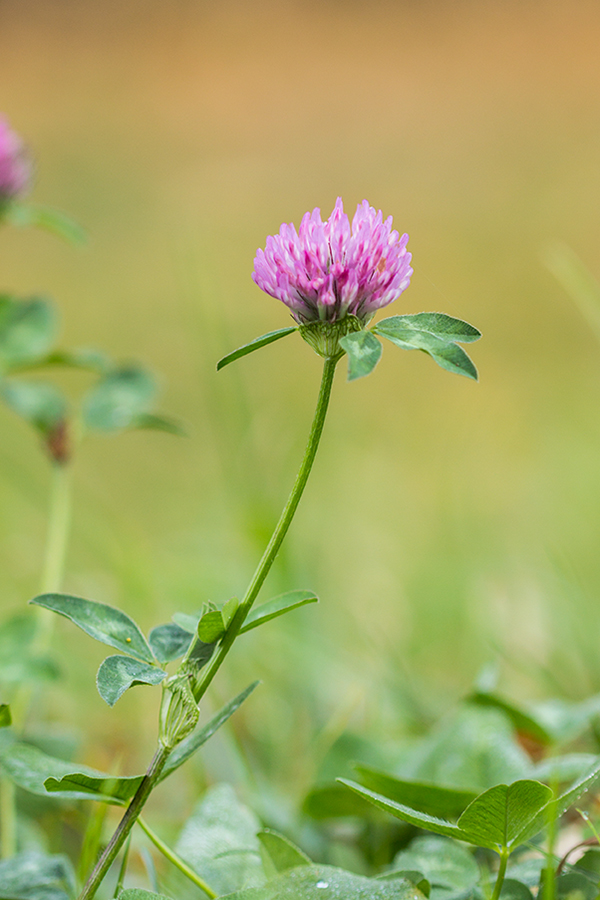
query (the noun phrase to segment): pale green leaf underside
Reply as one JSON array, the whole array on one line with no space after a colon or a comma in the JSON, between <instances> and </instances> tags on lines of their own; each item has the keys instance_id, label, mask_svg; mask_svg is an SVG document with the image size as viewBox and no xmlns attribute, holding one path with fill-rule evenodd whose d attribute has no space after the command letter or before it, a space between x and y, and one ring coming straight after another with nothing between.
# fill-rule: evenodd
<instances>
[{"instance_id":1,"label":"pale green leaf underside","mask_svg":"<svg viewBox=\"0 0 600 900\"><path fill-rule=\"evenodd\" d=\"M271 332L261 336L233 351L218 361L216 368L220 370L229 364L246 355L286 336L297 330L296 327L291 326Z\"/></svg>"},{"instance_id":2,"label":"pale green leaf underside","mask_svg":"<svg viewBox=\"0 0 600 900\"><path fill-rule=\"evenodd\" d=\"M46 855L37 851L27 851L0 862L0 900L72 900L76 891L75 876L69 859L63 854Z\"/></svg>"},{"instance_id":3,"label":"pale green leaf underside","mask_svg":"<svg viewBox=\"0 0 600 900\"><path fill-rule=\"evenodd\" d=\"M50 593L38 596L30 602L55 612L69 619L93 638L99 641L145 662L151 663L155 661L151 650L142 632L133 620L122 611L102 603L64 594Z\"/></svg>"},{"instance_id":4,"label":"pale green leaf underside","mask_svg":"<svg viewBox=\"0 0 600 900\"><path fill-rule=\"evenodd\" d=\"M133 686L142 684L157 685L166 677L166 672L156 666L150 665L128 656L115 655L107 658L100 665L96 678L98 692L108 705L112 707L125 692Z\"/></svg>"},{"instance_id":5,"label":"pale green leaf underside","mask_svg":"<svg viewBox=\"0 0 600 900\"><path fill-rule=\"evenodd\" d=\"M345 350L348 356L348 381L352 381L370 374L378 363L383 351L382 345L371 331L358 331L342 337L339 341L340 346Z\"/></svg>"}]
</instances>

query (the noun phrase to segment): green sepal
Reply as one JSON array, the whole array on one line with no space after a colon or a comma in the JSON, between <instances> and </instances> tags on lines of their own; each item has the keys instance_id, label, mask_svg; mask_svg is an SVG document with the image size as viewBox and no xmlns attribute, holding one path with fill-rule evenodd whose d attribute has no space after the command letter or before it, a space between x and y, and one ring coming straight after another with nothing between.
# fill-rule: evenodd
<instances>
[{"instance_id":1,"label":"green sepal","mask_svg":"<svg viewBox=\"0 0 600 900\"><path fill-rule=\"evenodd\" d=\"M4 703L0 705L0 728L9 727L12 723L12 719L9 705Z\"/></svg>"},{"instance_id":2,"label":"green sepal","mask_svg":"<svg viewBox=\"0 0 600 900\"><path fill-rule=\"evenodd\" d=\"M429 354L439 366L451 372L477 380L478 376L476 368L471 359L456 342L472 342L482 335L477 329L467 323L440 313L420 313L415 315L395 316L380 321L373 327L372 332L386 338L403 349L419 349Z\"/></svg>"},{"instance_id":3,"label":"green sepal","mask_svg":"<svg viewBox=\"0 0 600 900\"><path fill-rule=\"evenodd\" d=\"M67 401L63 394L53 385L42 382L23 381L11 378L0 381L0 394L8 406L23 419L28 422L43 435L50 433L67 416Z\"/></svg>"},{"instance_id":4,"label":"green sepal","mask_svg":"<svg viewBox=\"0 0 600 900\"><path fill-rule=\"evenodd\" d=\"M134 686L143 684L152 685L160 684L166 676L166 672L154 665L150 665L128 656L116 655L105 658L99 667L96 679L97 688L100 695L110 707L114 706L118 699L129 689Z\"/></svg>"},{"instance_id":5,"label":"green sepal","mask_svg":"<svg viewBox=\"0 0 600 900\"><path fill-rule=\"evenodd\" d=\"M144 662L152 664L155 660L151 649L137 624L127 615L120 610L102 603L64 594L48 593L35 598L29 603L46 608L67 618L96 640L113 647Z\"/></svg>"},{"instance_id":6,"label":"green sepal","mask_svg":"<svg viewBox=\"0 0 600 900\"><path fill-rule=\"evenodd\" d=\"M286 336L298 330L297 327L290 326L282 329L267 333L242 346L219 360L216 367L218 372L227 365L246 355Z\"/></svg>"},{"instance_id":7,"label":"green sepal","mask_svg":"<svg viewBox=\"0 0 600 900\"><path fill-rule=\"evenodd\" d=\"M370 374L377 364L382 354L383 349L381 344L371 331L358 331L346 335L339 340L340 345L348 355L348 381L352 381Z\"/></svg>"},{"instance_id":8,"label":"green sepal","mask_svg":"<svg viewBox=\"0 0 600 900\"><path fill-rule=\"evenodd\" d=\"M85 398L83 408L83 416L86 427L96 430L106 432L116 431L131 427L137 427L136 423L151 412L158 390L155 378L149 371L138 365L121 365L105 374Z\"/></svg>"},{"instance_id":9,"label":"green sepal","mask_svg":"<svg viewBox=\"0 0 600 900\"><path fill-rule=\"evenodd\" d=\"M278 873L286 871L297 866L311 865L312 861L305 853L286 837L270 829L265 829L258 832L257 836L261 844L261 855L266 876L271 877Z\"/></svg>"},{"instance_id":10,"label":"green sepal","mask_svg":"<svg viewBox=\"0 0 600 900\"><path fill-rule=\"evenodd\" d=\"M294 590L275 597L261 605L252 609L240 630L240 635L264 623L310 603L318 603L318 598L314 592L303 590Z\"/></svg>"}]
</instances>

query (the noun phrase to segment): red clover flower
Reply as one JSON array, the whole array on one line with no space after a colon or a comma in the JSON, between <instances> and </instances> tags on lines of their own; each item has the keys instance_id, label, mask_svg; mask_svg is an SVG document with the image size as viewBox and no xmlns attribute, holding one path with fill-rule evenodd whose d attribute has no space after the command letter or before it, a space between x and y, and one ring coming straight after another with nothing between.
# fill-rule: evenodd
<instances>
[{"instance_id":1,"label":"red clover flower","mask_svg":"<svg viewBox=\"0 0 600 900\"><path fill-rule=\"evenodd\" d=\"M319 322L338 323L350 315L358 319L361 327L365 326L377 310L393 302L408 287L413 270L410 265L411 255L406 248L409 235L392 230L392 217L383 220L382 211L376 212L365 199L357 208L351 226L343 207L342 198L338 198L331 216L323 223L319 207L304 215L298 233L293 224L282 224L279 234L267 238L265 250L259 249L254 262L253 280L262 290L281 301L290 308L293 317L301 326Z\"/></svg>"},{"instance_id":2,"label":"red clover flower","mask_svg":"<svg viewBox=\"0 0 600 900\"><path fill-rule=\"evenodd\" d=\"M10 129L6 120L0 117L0 205L11 200L27 191L31 178L31 162L24 144L18 135Z\"/></svg>"}]
</instances>

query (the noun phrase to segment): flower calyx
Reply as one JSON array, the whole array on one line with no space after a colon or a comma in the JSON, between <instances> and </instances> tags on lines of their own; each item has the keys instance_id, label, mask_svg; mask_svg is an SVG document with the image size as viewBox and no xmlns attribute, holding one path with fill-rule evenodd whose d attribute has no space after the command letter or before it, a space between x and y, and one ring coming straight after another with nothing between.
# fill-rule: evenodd
<instances>
[{"instance_id":1,"label":"flower calyx","mask_svg":"<svg viewBox=\"0 0 600 900\"><path fill-rule=\"evenodd\" d=\"M340 359L346 352L340 344L340 340L349 334L364 330L365 323L355 316L350 314L337 321L317 321L300 325L299 330L302 337L322 358Z\"/></svg>"}]
</instances>

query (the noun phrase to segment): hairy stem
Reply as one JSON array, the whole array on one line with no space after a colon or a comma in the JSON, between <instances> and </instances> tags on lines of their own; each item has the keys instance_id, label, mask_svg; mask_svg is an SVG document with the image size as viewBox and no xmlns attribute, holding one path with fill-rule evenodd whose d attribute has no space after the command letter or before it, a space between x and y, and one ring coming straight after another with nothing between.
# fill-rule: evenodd
<instances>
[{"instance_id":1,"label":"hairy stem","mask_svg":"<svg viewBox=\"0 0 600 900\"><path fill-rule=\"evenodd\" d=\"M120 848L127 839L146 802L159 778L170 751L163 747L159 746L137 791L107 846L98 861L77 900L89 900L93 897L119 852Z\"/></svg>"},{"instance_id":2,"label":"hairy stem","mask_svg":"<svg viewBox=\"0 0 600 900\"><path fill-rule=\"evenodd\" d=\"M161 853L172 863L191 881L205 892L208 896L212 900L218 896L200 876L193 870L167 845L158 837L141 817L138 817L138 824Z\"/></svg>"}]
</instances>

